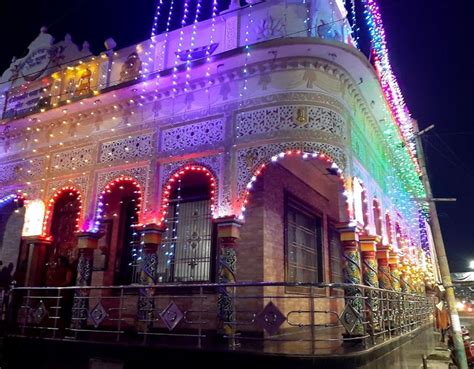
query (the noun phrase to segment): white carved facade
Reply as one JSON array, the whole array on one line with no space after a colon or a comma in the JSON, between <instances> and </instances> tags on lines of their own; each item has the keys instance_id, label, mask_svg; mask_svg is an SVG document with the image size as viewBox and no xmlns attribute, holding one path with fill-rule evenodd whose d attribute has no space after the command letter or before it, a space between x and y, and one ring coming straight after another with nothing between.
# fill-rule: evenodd
<instances>
[{"instance_id":1,"label":"white carved facade","mask_svg":"<svg viewBox=\"0 0 474 369\"><path fill-rule=\"evenodd\" d=\"M268 3L256 6L252 16L258 20L247 26L249 8L242 9L226 21L224 31L214 33L219 44L213 63L200 63L188 73L181 71L175 75L170 72L147 84L139 81L108 86L109 90L60 107L55 107L14 119L3 119L2 125L10 127L0 142L0 185L2 197L22 190L28 199L40 199L47 203L58 189L65 186L77 187L83 195L84 220L93 221L96 214L99 196L109 182L124 176L135 178L140 187L144 201L141 211L141 220L156 221L163 195L163 187L172 174L184 166L193 164L205 167L215 176L217 187L215 216L241 216L247 189L262 164L270 164L273 157L290 151L321 155L337 166L346 180L345 191L351 192L350 178L361 177L370 200L379 199L383 214L390 213L393 219L399 217L413 243L419 243L418 226L409 226L416 208L402 209L394 201L393 191L406 192L405 188L387 188L374 174L380 165L366 164L377 159L368 154L365 162L355 154L353 141L355 122L360 120L371 137L378 137L379 143L363 138L362 150L381 145L383 154L389 158L392 154L384 142L380 121L392 119L389 112L378 107L386 106L375 73L359 51L352 46L302 34L291 40L281 36L298 27L298 11L292 10L293 24L284 25L281 19L264 20L262 14L279 14ZM171 32L166 46L160 38L155 42L155 66L170 71L179 34ZM241 17L241 27L251 27L250 33L261 43L248 57L242 50L243 41L239 36L237 17ZM396 174L390 169L380 174L380 178L388 178ZM135 46L116 53L123 59ZM119 80L119 72L113 69L111 81ZM149 50L150 41L140 44L140 49ZM341 210L341 221L351 221ZM373 230L375 221L371 214L369 227ZM353 207L352 199L348 195L349 209ZM210 32L206 27L202 32L206 35ZM401 179L390 183L401 184ZM340 36L345 28L341 26ZM383 236L387 237L385 226Z\"/></svg>"}]
</instances>

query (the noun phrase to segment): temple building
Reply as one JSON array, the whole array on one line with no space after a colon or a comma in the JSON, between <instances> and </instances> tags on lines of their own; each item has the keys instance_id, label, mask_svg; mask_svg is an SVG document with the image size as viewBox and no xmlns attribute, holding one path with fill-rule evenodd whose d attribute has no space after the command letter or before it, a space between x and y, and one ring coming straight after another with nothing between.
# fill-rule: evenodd
<instances>
[{"instance_id":1,"label":"temple building","mask_svg":"<svg viewBox=\"0 0 474 369\"><path fill-rule=\"evenodd\" d=\"M326 339L332 333L331 345L349 340L368 340L371 344L421 328L430 321L429 293L440 278L425 206L418 199L425 197L414 141L415 127L390 65L382 20L376 1L304 0L238 1L159 1L150 39L118 50L113 39L105 41L105 51L95 56L86 43L79 49L68 36L57 43L44 27L28 48L27 56L14 60L0 78L0 259L5 289L13 282L17 305L12 308L10 318L17 322L15 334L26 337L45 331L41 337L98 339L125 340L132 336L154 341L187 338L201 347L211 335L222 336L233 350L255 341L271 344L292 339L296 334L310 334L301 347L305 354L320 349L314 335ZM364 12L371 47L370 56L360 50L357 9ZM294 352L282 344L261 350ZM69 305L67 290L75 293ZM319 327L329 328L318 336Z\"/></svg>"}]
</instances>

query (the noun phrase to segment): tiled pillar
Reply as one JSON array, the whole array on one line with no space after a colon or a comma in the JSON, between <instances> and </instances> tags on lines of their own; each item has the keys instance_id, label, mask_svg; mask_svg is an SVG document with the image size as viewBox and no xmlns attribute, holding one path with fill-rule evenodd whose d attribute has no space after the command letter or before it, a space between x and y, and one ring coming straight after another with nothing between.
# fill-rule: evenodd
<instances>
[{"instance_id":1,"label":"tiled pillar","mask_svg":"<svg viewBox=\"0 0 474 369\"><path fill-rule=\"evenodd\" d=\"M377 288L379 287L378 273L377 258L376 260L377 244L380 239L376 236L371 236L363 235L365 236L360 236L359 241L361 253L362 263L362 277L363 283L367 286Z\"/></svg>"},{"instance_id":2,"label":"tiled pillar","mask_svg":"<svg viewBox=\"0 0 474 369\"><path fill-rule=\"evenodd\" d=\"M48 248L52 243L52 239L40 236L23 237L28 249L28 262L25 281L25 286L42 286L45 284L46 272L46 265L48 254Z\"/></svg>"},{"instance_id":3,"label":"tiled pillar","mask_svg":"<svg viewBox=\"0 0 474 369\"><path fill-rule=\"evenodd\" d=\"M77 269L76 286L90 286L92 278L93 262L94 250L97 249L98 244L98 240L102 235L98 233L86 232L82 232L77 234L79 255Z\"/></svg>"},{"instance_id":4,"label":"tiled pillar","mask_svg":"<svg viewBox=\"0 0 474 369\"><path fill-rule=\"evenodd\" d=\"M342 224L337 226L340 234L343 256L343 263L344 283L349 284L358 285L362 284L362 277L360 263L359 240L359 228L356 226L351 226L346 224ZM362 313L364 308L363 295L361 289L357 287L345 287L346 307L341 317L343 324L348 332L344 336L358 336L364 334L364 328L362 322L363 318ZM354 312L357 316L354 318Z\"/></svg>"},{"instance_id":5,"label":"tiled pillar","mask_svg":"<svg viewBox=\"0 0 474 369\"><path fill-rule=\"evenodd\" d=\"M369 287L375 288L379 288L378 271L377 259L376 258L377 244L380 240L379 236L364 235L359 237L359 243L361 252L362 264L362 276L363 284ZM366 290L365 296L366 298L366 315L369 326L376 331L380 329L380 316L379 312L380 302L380 292L376 290Z\"/></svg>"},{"instance_id":6,"label":"tiled pillar","mask_svg":"<svg viewBox=\"0 0 474 369\"><path fill-rule=\"evenodd\" d=\"M155 224L149 224L142 230L143 254L140 271L140 282L144 285L154 285L157 281L157 265L158 261L157 252L158 248L162 240L163 228Z\"/></svg>"},{"instance_id":7,"label":"tiled pillar","mask_svg":"<svg viewBox=\"0 0 474 369\"><path fill-rule=\"evenodd\" d=\"M411 291L410 287L409 272L409 266L405 264L402 264L400 268L400 284L401 292L408 293L412 292Z\"/></svg>"},{"instance_id":8,"label":"tiled pillar","mask_svg":"<svg viewBox=\"0 0 474 369\"><path fill-rule=\"evenodd\" d=\"M378 274L379 288L387 290L392 290L393 286L391 281L391 277L389 265L389 246L378 244L377 246L376 259L377 257Z\"/></svg>"},{"instance_id":9,"label":"tiled pillar","mask_svg":"<svg viewBox=\"0 0 474 369\"><path fill-rule=\"evenodd\" d=\"M142 259L140 267L140 284L143 285L154 286L157 282L157 267L158 261L157 250L162 240L163 228L155 224L149 224L142 230L142 242L143 244ZM155 288L141 288L138 303L138 319L147 323L146 325L151 324L153 317Z\"/></svg>"},{"instance_id":10,"label":"tiled pillar","mask_svg":"<svg viewBox=\"0 0 474 369\"><path fill-rule=\"evenodd\" d=\"M399 261L399 257L397 252L395 251L390 251L389 254L389 264L391 281L393 290L397 292L401 292L400 280Z\"/></svg>"},{"instance_id":11,"label":"tiled pillar","mask_svg":"<svg viewBox=\"0 0 474 369\"><path fill-rule=\"evenodd\" d=\"M102 235L99 233L85 232L77 233L79 255L77 268L76 285L81 287L90 286L92 281L93 261L94 251L98 245L98 240ZM79 289L75 291L72 312L72 326L75 328L79 328L86 324L88 316L90 289Z\"/></svg>"},{"instance_id":12,"label":"tiled pillar","mask_svg":"<svg viewBox=\"0 0 474 369\"><path fill-rule=\"evenodd\" d=\"M234 217L217 218L215 221L217 225L217 233L219 249L218 270L218 283L225 284L232 284L236 282L236 268L237 260L236 251L237 241L240 237L240 227L243 224ZM218 303L218 310L223 332L226 336L231 337L235 334L235 327L234 322L236 318L235 313L235 308L233 296L235 292L231 286L219 288ZM231 346L236 342L230 342Z\"/></svg>"}]
</instances>

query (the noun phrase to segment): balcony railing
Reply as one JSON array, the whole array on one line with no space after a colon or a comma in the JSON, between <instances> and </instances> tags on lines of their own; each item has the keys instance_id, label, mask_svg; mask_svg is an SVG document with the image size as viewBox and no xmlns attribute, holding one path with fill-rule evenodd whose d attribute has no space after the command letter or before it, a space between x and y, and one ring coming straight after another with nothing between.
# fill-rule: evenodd
<instances>
[{"instance_id":1,"label":"balcony railing","mask_svg":"<svg viewBox=\"0 0 474 369\"><path fill-rule=\"evenodd\" d=\"M378 345L394 337L410 333L431 322L435 304L431 297L371 288L365 286L338 284L242 283L229 285L214 284L93 287L75 287L53 288L46 287L14 288L6 295L5 307L6 331L9 336L75 340L95 342L118 342L130 344L160 345L209 349L215 348L299 355L317 355L338 354L357 351ZM230 319L224 319L219 304L223 289L230 293L231 299L227 307L231 309Z\"/></svg>"}]
</instances>

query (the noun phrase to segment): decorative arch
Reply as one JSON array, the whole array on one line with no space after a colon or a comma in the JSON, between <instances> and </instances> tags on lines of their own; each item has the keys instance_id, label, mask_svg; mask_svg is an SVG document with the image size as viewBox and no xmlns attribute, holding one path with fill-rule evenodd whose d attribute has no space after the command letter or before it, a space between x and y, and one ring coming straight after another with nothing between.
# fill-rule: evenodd
<instances>
[{"instance_id":1,"label":"decorative arch","mask_svg":"<svg viewBox=\"0 0 474 369\"><path fill-rule=\"evenodd\" d=\"M7 203L8 203L11 201L24 201L26 200L26 196L22 193L19 193L15 194L10 194L0 198L0 207L1 207Z\"/></svg>"},{"instance_id":2,"label":"decorative arch","mask_svg":"<svg viewBox=\"0 0 474 369\"><path fill-rule=\"evenodd\" d=\"M114 188L120 187L121 183L128 183L132 184L135 188L138 196L137 211L138 225L141 225L142 214L141 209L142 209L143 197L142 188L138 180L133 177L129 176L121 176L112 180L105 185L99 196L96 209L96 213L94 221L88 228L88 230L95 233L99 232L99 226L100 226L104 211L104 203L103 201L104 197L107 193L111 193Z\"/></svg>"},{"instance_id":3,"label":"decorative arch","mask_svg":"<svg viewBox=\"0 0 474 369\"><path fill-rule=\"evenodd\" d=\"M52 197L48 201L43 223L43 236L47 236L51 237L51 223L54 211L54 208L57 201L59 199L67 193L71 195L71 194L76 195L79 203L77 215L76 220L75 231L78 231L80 228L80 223L82 212L83 203L82 198L82 194L80 190L73 186L64 186L55 192Z\"/></svg>"},{"instance_id":4,"label":"decorative arch","mask_svg":"<svg viewBox=\"0 0 474 369\"><path fill-rule=\"evenodd\" d=\"M234 199L234 205L241 206L247 190L247 186L256 172L260 170L261 166L270 163L275 156L278 160L279 155L289 152L300 152L311 156L327 158L333 163L348 177L348 173L346 173L347 165L347 156L343 149L337 146L326 143L298 141L296 142L274 143L240 149L237 153L237 193ZM234 212L238 212L238 206L234 208ZM352 191L348 186L348 190Z\"/></svg>"},{"instance_id":5,"label":"decorative arch","mask_svg":"<svg viewBox=\"0 0 474 369\"><path fill-rule=\"evenodd\" d=\"M211 212L214 218L215 216L216 202L217 184L217 180L214 172L205 166L201 164L190 164L182 167L172 173L164 184L162 190L162 194L161 207L158 222L158 224L162 224L164 221L168 212L169 202L172 191L175 184L179 179L185 175L190 172L200 172L209 178L209 183L211 191L210 195L211 205Z\"/></svg>"},{"instance_id":6,"label":"decorative arch","mask_svg":"<svg viewBox=\"0 0 474 369\"><path fill-rule=\"evenodd\" d=\"M0 200L0 259L2 266L2 277L0 281L0 287L7 288L12 280L17 265L20 248L22 234L22 230L24 225L25 204L25 200L21 193L3 196Z\"/></svg>"},{"instance_id":7,"label":"decorative arch","mask_svg":"<svg viewBox=\"0 0 474 369\"><path fill-rule=\"evenodd\" d=\"M248 199L254 183L262 173L268 164L277 162L286 157L293 156L298 156L305 160L308 159L314 159L321 160L330 165L328 169L329 174L336 175L340 181L343 191L342 193L346 200L346 210L347 216L350 220L351 216L350 207L348 201L348 194L352 190L347 188L346 181L342 170L330 156L324 153L318 152L309 153L298 149L289 149L272 156L269 160L260 163L254 171L252 176L246 186L244 193L240 196L238 200L241 205L240 210L239 219L244 219L244 214L249 201Z\"/></svg>"}]
</instances>

